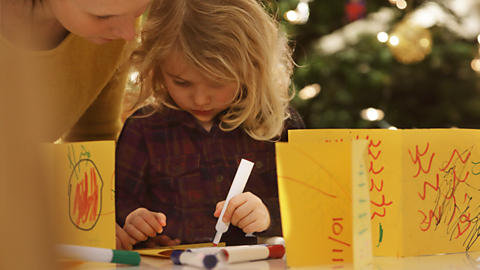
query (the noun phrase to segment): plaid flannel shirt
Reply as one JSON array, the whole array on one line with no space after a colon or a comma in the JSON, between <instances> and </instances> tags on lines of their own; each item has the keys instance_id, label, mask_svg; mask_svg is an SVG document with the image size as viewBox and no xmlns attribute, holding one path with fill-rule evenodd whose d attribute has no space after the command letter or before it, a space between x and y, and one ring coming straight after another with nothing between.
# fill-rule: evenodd
<instances>
[{"instance_id":1,"label":"plaid flannel shirt","mask_svg":"<svg viewBox=\"0 0 480 270\"><path fill-rule=\"evenodd\" d=\"M275 152L275 144L271 142L254 140L241 128L226 132L220 129L218 118L209 132L199 125L191 114L187 112L165 108L149 116L146 108L141 108L126 121L117 145L116 158L116 218L119 225L123 226L127 215L138 207L144 207L152 211L165 213L167 220L167 225L162 233L173 239L178 238L185 244L189 243L210 242L214 238L217 219L213 215L216 204L220 201L225 200L237 169L242 158L249 160L255 164L244 191L250 191L261 199L268 208L271 218L271 226L266 231L254 234L258 236L282 236L278 194ZM230 225L229 230L223 234L221 241L229 244L244 243L245 233L236 226ZM292 118L288 120L281 141L286 141L287 129L305 128L303 122L297 112L291 109Z\"/></svg>"}]
</instances>

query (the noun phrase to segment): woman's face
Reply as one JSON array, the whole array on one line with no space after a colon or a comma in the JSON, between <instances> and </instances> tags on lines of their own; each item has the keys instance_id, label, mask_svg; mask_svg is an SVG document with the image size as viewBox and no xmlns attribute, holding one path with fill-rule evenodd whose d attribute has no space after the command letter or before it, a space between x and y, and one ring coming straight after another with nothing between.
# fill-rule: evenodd
<instances>
[{"instance_id":1,"label":"woman's face","mask_svg":"<svg viewBox=\"0 0 480 270\"><path fill-rule=\"evenodd\" d=\"M49 0L46 1L59 21L68 31L84 38L96 44L102 44L117 39L132 40L135 35L135 19L144 13L148 6L151 0Z\"/></svg>"}]
</instances>

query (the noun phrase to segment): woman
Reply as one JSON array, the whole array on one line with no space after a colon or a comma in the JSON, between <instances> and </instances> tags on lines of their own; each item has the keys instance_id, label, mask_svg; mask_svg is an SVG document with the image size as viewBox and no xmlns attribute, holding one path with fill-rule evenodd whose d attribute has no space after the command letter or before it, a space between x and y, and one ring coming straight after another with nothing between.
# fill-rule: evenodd
<instances>
[{"instance_id":1,"label":"woman","mask_svg":"<svg viewBox=\"0 0 480 270\"><path fill-rule=\"evenodd\" d=\"M10 138L9 143L0 149L1 161L11 159L13 155L20 160L28 160L31 153L24 142L42 141L53 142L60 139L64 141L116 140L121 127L120 115L122 99L126 81L126 71L121 68L121 63L129 41L134 39L140 16L147 8L151 0L0 0L0 121L2 125L0 132L0 138ZM37 231L31 229L31 217L37 215L44 205L41 199L34 199L39 203L9 207L1 205L2 214L9 215L9 211L23 214L20 220L2 223L2 227L14 235L20 234L29 239L29 232L35 238L46 223L35 219ZM24 197L25 201L34 200L24 193L16 191L23 186L28 186L33 190L41 190L42 181L28 181L35 174L2 167L2 193L20 200ZM117 248L130 249L127 235L117 225ZM3 256L3 262L8 266L8 256ZM14 149L8 145L16 145Z\"/></svg>"}]
</instances>

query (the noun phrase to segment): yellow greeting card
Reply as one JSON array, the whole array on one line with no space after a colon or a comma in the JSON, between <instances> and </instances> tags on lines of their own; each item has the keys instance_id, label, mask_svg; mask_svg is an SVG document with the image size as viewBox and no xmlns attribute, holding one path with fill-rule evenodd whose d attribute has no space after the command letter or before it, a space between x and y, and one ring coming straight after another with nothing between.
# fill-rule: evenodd
<instances>
[{"instance_id":1,"label":"yellow greeting card","mask_svg":"<svg viewBox=\"0 0 480 270\"><path fill-rule=\"evenodd\" d=\"M372 262L370 210L368 183L368 173L366 161L366 141L356 141L336 144L322 143L276 143L277 168L278 176L280 205L282 218L283 234L285 239L287 263L289 267L306 266L325 264L339 264L352 263L357 267L362 267Z\"/></svg>"},{"instance_id":2,"label":"yellow greeting card","mask_svg":"<svg viewBox=\"0 0 480 270\"><path fill-rule=\"evenodd\" d=\"M411 256L480 250L480 245L477 241L477 217L479 213L480 197L476 195L479 191L480 157L480 131L464 129L423 129L403 130L367 129L325 129L315 130L291 131L289 135L290 142L322 142L334 144L343 141L368 140L368 165L371 214L373 254L377 256Z\"/></svg>"},{"instance_id":3,"label":"yellow greeting card","mask_svg":"<svg viewBox=\"0 0 480 270\"><path fill-rule=\"evenodd\" d=\"M52 213L57 239L56 243L107 248L115 248L114 168L115 164L115 141L98 141L96 142L86 142L45 145L45 151L50 173L50 185Z\"/></svg>"}]
</instances>

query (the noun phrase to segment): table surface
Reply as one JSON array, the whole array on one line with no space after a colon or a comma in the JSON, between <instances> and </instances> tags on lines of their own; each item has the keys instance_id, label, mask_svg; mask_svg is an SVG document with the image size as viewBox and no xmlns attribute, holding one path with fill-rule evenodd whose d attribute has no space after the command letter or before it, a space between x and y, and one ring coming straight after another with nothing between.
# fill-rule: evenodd
<instances>
[{"instance_id":1,"label":"table surface","mask_svg":"<svg viewBox=\"0 0 480 270\"><path fill-rule=\"evenodd\" d=\"M373 263L359 270L397 270L406 269L411 270L422 269L449 270L480 269L480 262L476 261L480 256L480 252L474 252L412 257L396 258L398 257L374 257ZM190 270L201 269L195 267L180 265L174 265L169 259L162 259L154 257L142 256L141 264L138 266L132 266L116 264L90 262L86 262L68 265L64 269L79 270L107 270L111 269L124 270ZM280 259L266 260L244 263L231 264L216 269L239 270L257 270L272 269L274 270L287 269L286 261ZM326 265L303 267L290 267L289 270L296 269L300 270L327 269L335 270L339 269L346 270L355 268L350 264L337 264L335 265Z\"/></svg>"}]
</instances>

